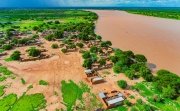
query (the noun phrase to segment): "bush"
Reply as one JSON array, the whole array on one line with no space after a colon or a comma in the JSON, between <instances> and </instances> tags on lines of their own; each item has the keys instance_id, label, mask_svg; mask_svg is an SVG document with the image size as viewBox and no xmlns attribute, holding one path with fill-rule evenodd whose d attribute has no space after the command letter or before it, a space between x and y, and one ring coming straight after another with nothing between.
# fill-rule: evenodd
<instances>
[{"instance_id":1,"label":"bush","mask_svg":"<svg viewBox=\"0 0 180 111\"><path fill-rule=\"evenodd\" d=\"M87 68L91 68L92 63L93 63L91 59L85 59L83 65L83 67Z\"/></svg>"},{"instance_id":2,"label":"bush","mask_svg":"<svg viewBox=\"0 0 180 111\"><path fill-rule=\"evenodd\" d=\"M68 52L67 51L67 49L64 48L60 50L63 52L64 53Z\"/></svg>"},{"instance_id":3,"label":"bush","mask_svg":"<svg viewBox=\"0 0 180 111\"><path fill-rule=\"evenodd\" d=\"M52 34L45 36L45 39L49 41L55 40L54 39L54 35Z\"/></svg>"},{"instance_id":4,"label":"bush","mask_svg":"<svg viewBox=\"0 0 180 111\"><path fill-rule=\"evenodd\" d=\"M5 50L11 50L13 48L12 45L8 44L5 44L5 46L4 44L2 48Z\"/></svg>"},{"instance_id":5,"label":"bush","mask_svg":"<svg viewBox=\"0 0 180 111\"><path fill-rule=\"evenodd\" d=\"M83 48L84 46L84 44L82 43L77 43L76 46L80 47L78 48Z\"/></svg>"},{"instance_id":6,"label":"bush","mask_svg":"<svg viewBox=\"0 0 180 111\"><path fill-rule=\"evenodd\" d=\"M91 56L90 52L87 51L83 53L83 56L82 54L83 59L87 59L91 57Z\"/></svg>"},{"instance_id":7,"label":"bush","mask_svg":"<svg viewBox=\"0 0 180 111\"><path fill-rule=\"evenodd\" d=\"M26 82L22 77L21 80L22 84L26 84Z\"/></svg>"},{"instance_id":8,"label":"bush","mask_svg":"<svg viewBox=\"0 0 180 111\"><path fill-rule=\"evenodd\" d=\"M58 44L53 44L50 46L54 49L57 49L58 48Z\"/></svg>"},{"instance_id":9,"label":"bush","mask_svg":"<svg viewBox=\"0 0 180 111\"><path fill-rule=\"evenodd\" d=\"M91 54L92 53L96 53L98 50L99 49L95 46L92 46L90 49Z\"/></svg>"},{"instance_id":10,"label":"bush","mask_svg":"<svg viewBox=\"0 0 180 111\"><path fill-rule=\"evenodd\" d=\"M140 54L136 54L138 55L135 55L135 58L137 62L147 62L147 60L145 56Z\"/></svg>"},{"instance_id":11,"label":"bush","mask_svg":"<svg viewBox=\"0 0 180 111\"><path fill-rule=\"evenodd\" d=\"M115 65L114 67L113 65L113 71L117 74L121 73L121 67Z\"/></svg>"},{"instance_id":12,"label":"bush","mask_svg":"<svg viewBox=\"0 0 180 111\"><path fill-rule=\"evenodd\" d=\"M101 66L104 66L106 64L106 60L104 59L100 59L99 62Z\"/></svg>"},{"instance_id":13,"label":"bush","mask_svg":"<svg viewBox=\"0 0 180 111\"><path fill-rule=\"evenodd\" d=\"M10 57L12 60L19 60L20 59L20 55L21 55L20 51L14 51Z\"/></svg>"},{"instance_id":14,"label":"bush","mask_svg":"<svg viewBox=\"0 0 180 111\"><path fill-rule=\"evenodd\" d=\"M120 88L125 89L127 86L127 82L125 80L121 80L117 82L119 87L122 87Z\"/></svg>"},{"instance_id":15,"label":"bush","mask_svg":"<svg viewBox=\"0 0 180 111\"><path fill-rule=\"evenodd\" d=\"M49 85L49 83L43 80L40 80L39 83L39 85Z\"/></svg>"},{"instance_id":16,"label":"bush","mask_svg":"<svg viewBox=\"0 0 180 111\"><path fill-rule=\"evenodd\" d=\"M126 99L124 102L124 104L128 105L126 106L131 106L133 104Z\"/></svg>"},{"instance_id":17,"label":"bush","mask_svg":"<svg viewBox=\"0 0 180 111\"><path fill-rule=\"evenodd\" d=\"M32 48L28 49L28 52L29 56L36 57L40 55L41 53L41 51L40 50L35 48L36 47L30 47Z\"/></svg>"}]
</instances>

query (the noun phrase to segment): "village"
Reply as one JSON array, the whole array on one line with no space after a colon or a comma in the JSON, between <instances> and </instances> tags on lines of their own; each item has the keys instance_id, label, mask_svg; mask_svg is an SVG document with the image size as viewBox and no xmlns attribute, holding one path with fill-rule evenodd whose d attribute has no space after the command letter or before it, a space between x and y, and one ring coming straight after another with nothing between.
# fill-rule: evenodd
<instances>
[{"instance_id":1,"label":"village","mask_svg":"<svg viewBox=\"0 0 180 111\"><path fill-rule=\"evenodd\" d=\"M37 21L43 24L32 27L26 27L25 29L31 28L28 30L12 28L0 32L0 72L8 71L14 74L15 77L4 76L0 74L1 85L6 86L3 99L10 94L16 92L20 100L24 95L43 94L46 102L44 105L44 110L81 111L87 110L90 111L103 111L105 110L110 111L136 109L136 107L144 109L157 110L157 106L154 105L160 97L154 94L147 98L143 96L140 88L152 88L144 86L154 81L154 72L148 65L146 57L141 54L136 54L129 50L125 51L113 47L112 41L105 40L99 35L95 34L95 22L98 18L96 14L88 11L79 11L75 18L57 19L53 20L52 18L47 21ZM152 103L150 105L149 98L153 98ZM71 12L74 17L74 11L70 11L66 16ZM78 13L83 13L80 17ZM139 83L141 87L138 87ZM13 106L9 106L10 109Z\"/></svg>"}]
</instances>

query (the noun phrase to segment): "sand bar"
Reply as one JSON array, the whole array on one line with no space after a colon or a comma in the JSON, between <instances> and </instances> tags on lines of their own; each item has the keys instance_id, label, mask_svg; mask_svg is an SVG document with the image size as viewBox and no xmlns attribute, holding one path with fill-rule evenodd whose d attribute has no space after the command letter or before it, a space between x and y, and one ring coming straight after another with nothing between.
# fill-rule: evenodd
<instances>
[{"instance_id":1,"label":"sand bar","mask_svg":"<svg viewBox=\"0 0 180 111\"><path fill-rule=\"evenodd\" d=\"M167 19L154 17L150 17L141 15L130 14L126 12L122 11L98 10L92 10L95 12L99 15L99 18L97 22L96 29L96 33L102 36L104 40L108 40L112 41L114 47L121 48L119 49L126 50L131 50L137 53L143 54L148 58L149 62L156 65L156 69L167 69L171 71L180 75L180 21L176 20Z\"/></svg>"}]
</instances>

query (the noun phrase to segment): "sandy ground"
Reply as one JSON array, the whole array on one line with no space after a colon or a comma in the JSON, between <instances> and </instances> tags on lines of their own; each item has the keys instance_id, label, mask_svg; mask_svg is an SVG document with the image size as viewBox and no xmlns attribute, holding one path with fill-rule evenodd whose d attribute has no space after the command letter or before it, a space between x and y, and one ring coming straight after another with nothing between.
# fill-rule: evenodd
<instances>
[{"instance_id":1,"label":"sandy ground","mask_svg":"<svg viewBox=\"0 0 180 111\"><path fill-rule=\"evenodd\" d=\"M123 11L93 10L95 12L99 15L99 18L97 22L96 29L97 34L101 35L102 36L104 40L108 40L112 41L114 47L119 48L123 50L131 50L135 52L136 53L144 54L148 59L151 64L151 65L155 64L157 69L167 69L171 71L180 75L180 25L180 21L153 17L131 14L128 13Z\"/></svg>"}]
</instances>

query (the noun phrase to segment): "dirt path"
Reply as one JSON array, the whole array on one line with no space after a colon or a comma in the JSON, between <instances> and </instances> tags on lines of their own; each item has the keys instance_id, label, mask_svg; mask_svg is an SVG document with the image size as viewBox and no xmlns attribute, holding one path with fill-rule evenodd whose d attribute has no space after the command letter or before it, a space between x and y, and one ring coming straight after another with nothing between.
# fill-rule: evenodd
<instances>
[{"instance_id":1,"label":"dirt path","mask_svg":"<svg viewBox=\"0 0 180 111\"><path fill-rule=\"evenodd\" d=\"M167 69L171 71L180 75L180 30L179 32L180 26L180 21L153 17L144 16L140 15L129 14L129 13L123 11L93 10L95 12L99 15L99 18L97 22L96 29L97 34L101 35L102 36L104 40L108 40L112 41L114 47L121 48L119 49L126 50L131 50L137 53L143 54L148 58L149 62L156 65L157 69Z\"/></svg>"}]
</instances>

